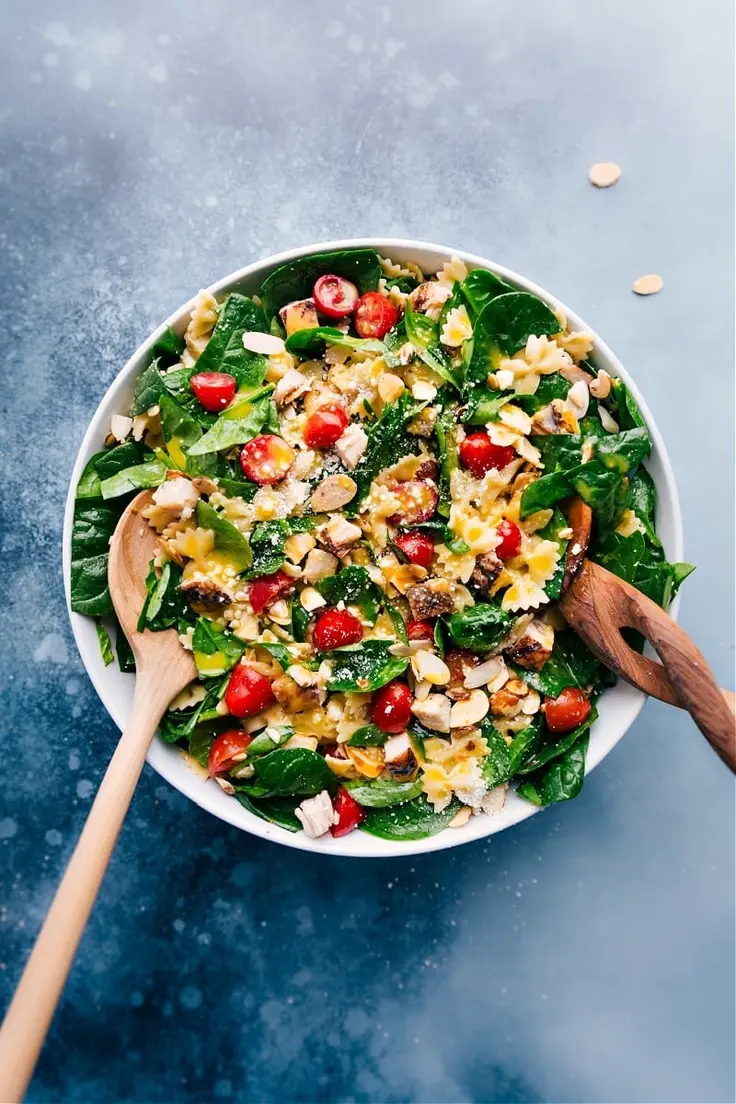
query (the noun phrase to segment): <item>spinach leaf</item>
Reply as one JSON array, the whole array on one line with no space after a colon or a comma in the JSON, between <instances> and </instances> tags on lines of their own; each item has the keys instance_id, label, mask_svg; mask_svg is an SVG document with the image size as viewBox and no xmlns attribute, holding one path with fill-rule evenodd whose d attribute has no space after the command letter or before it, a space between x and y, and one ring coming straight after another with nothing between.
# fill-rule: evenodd
<instances>
[{"instance_id":1,"label":"spinach leaf","mask_svg":"<svg viewBox=\"0 0 736 1104\"><path fill-rule=\"evenodd\" d=\"M92 616L109 616L113 609L108 587L107 569L109 556L106 553L71 561L71 608L75 612Z\"/></svg>"},{"instance_id":2,"label":"spinach leaf","mask_svg":"<svg viewBox=\"0 0 736 1104\"><path fill-rule=\"evenodd\" d=\"M537 805L543 806L573 798L580 792L584 780L586 755L588 744L588 737L587 733L564 754L540 771L528 777L517 789L518 794Z\"/></svg>"},{"instance_id":3,"label":"spinach leaf","mask_svg":"<svg viewBox=\"0 0 736 1104\"><path fill-rule=\"evenodd\" d=\"M542 476L523 489L520 505L520 518L525 518L541 509L548 509L573 493L571 484L566 474L561 472L555 472Z\"/></svg>"},{"instance_id":4,"label":"spinach leaf","mask_svg":"<svg viewBox=\"0 0 736 1104\"><path fill-rule=\"evenodd\" d=\"M511 765L510 748L503 736L487 718L481 724L481 732L488 745L489 751L482 763L482 771L483 777L489 789L507 781L511 776Z\"/></svg>"},{"instance_id":5,"label":"spinach leaf","mask_svg":"<svg viewBox=\"0 0 736 1104\"><path fill-rule=\"evenodd\" d=\"M317 359L323 355L326 345L332 345L367 352L374 352L380 354L386 354L390 352L382 340L353 337L336 328L327 326L321 326L296 331L288 337L285 344L287 351L298 356L303 359Z\"/></svg>"},{"instance_id":6,"label":"spinach leaf","mask_svg":"<svg viewBox=\"0 0 736 1104\"><path fill-rule=\"evenodd\" d=\"M336 606L341 600L347 605L357 606L367 621L374 624L378 616L383 599L383 591L370 577L367 570L360 566L348 566L343 568L336 575L319 580L315 587L330 606Z\"/></svg>"},{"instance_id":7,"label":"spinach leaf","mask_svg":"<svg viewBox=\"0 0 736 1104\"><path fill-rule=\"evenodd\" d=\"M101 498L100 485L100 478L96 468L97 461L105 456L106 452L103 450L93 455L88 461L84 468L77 485L76 494L76 499L93 498Z\"/></svg>"},{"instance_id":8,"label":"spinach leaf","mask_svg":"<svg viewBox=\"0 0 736 1104\"><path fill-rule=\"evenodd\" d=\"M224 695L229 679L225 678L221 680L207 680L205 697L192 708L180 710L168 710L162 718L159 731L162 738L168 743L175 743L187 739L189 752L201 765L206 767L210 748L219 731L223 731L232 726L232 721L228 716L221 717L215 711L220 700Z\"/></svg>"},{"instance_id":9,"label":"spinach leaf","mask_svg":"<svg viewBox=\"0 0 736 1104\"><path fill-rule=\"evenodd\" d=\"M537 535L546 540L554 541L558 545L559 553L559 559L554 575L545 585L544 590L550 599L555 600L559 598L561 593L565 575L566 555L569 539L560 536L560 532L568 528L567 520L560 510L555 509L552 517L548 523L543 529L539 530Z\"/></svg>"},{"instance_id":10,"label":"spinach leaf","mask_svg":"<svg viewBox=\"0 0 736 1104\"><path fill-rule=\"evenodd\" d=\"M118 666L121 672L126 673L135 673L135 662L131 648L126 636L120 625L116 619L115 646L117 654Z\"/></svg>"},{"instance_id":11,"label":"spinach leaf","mask_svg":"<svg viewBox=\"0 0 736 1104\"><path fill-rule=\"evenodd\" d=\"M404 643L408 643L408 635L405 621L399 610L389 600L384 597L384 604L385 610L389 617L398 639Z\"/></svg>"},{"instance_id":12,"label":"spinach leaf","mask_svg":"<svg viewBox=\"0 0 736 1104\"><path fill-rule=\"evenodd\" d=\"M656 487L652 478L648 471L642 466L630 477L628 506L637 516L645 529L647 538L652 545L661 548L661 542L655 531L654 524L656 505Z\"/></svg>"},{"instance_id":13,"label":"spinach leaf","mask_svg":"<svg viewBox=\"0 0 736 1104\"><path fill-rule=\"evenodd\" d=\"M259 388L262 384L267 365L266 358L247 350L243 345L243 334L247 332L267 332L268 328L262 309L250 299L238 293L230 293L221 308L216 326L207 345L197 361L196 372L227 372L235 377L239 390Z\"/></svg>"},{"instance_id":14,"label":"spinach leaf","mask_svg":"<svg viewBox=\"0 0 736 1104\"><path fill-rule=\"evenodd\" d=\"M498 421L501 408L516 397L507 392L492 391L486 387L476 387L470 392L462 419L463 423L473 425L485 425L490 422Z\"/></svg>"},{"instance_id":15,"label":"spinach leaf","mask_svg":"<svg viewBox=\"0 0 736 1104\"><path fill-rule=\"evenodd\" d=\"M336 776L330 770L323 757L316 752L305 748L280 748L254 761L257 778L268 790L267 796L272 796L293 794L314 795L325 789L333 791L337 784Z\"/></svg>"},{"instance_id":16,"label":"spinach leaf","mask_svg":"<svg viewBox=\"0 0 736 1104\"><path fill-rule=\"evenodd\" d=\"M223 632L215 628L211 621L204 617L199 617L194 630L192 644L195 663L200 676L211 677L223 675L235 666L245 650L245 643L231 634Z\"/></svg>"},{"instance_id":17,"label":"spinach leaf","mask_svg":"<svg viewBox=\"0 0 736 1104\"><path fill-rule=\"evenodd\" d=\"M270 413L270 401L264 397L255 402L249 397L240 399L236 398L235 402L220 415L212 427L195 443L189 449L189 457L200 456L229 449L236 445L243 444L255 437L265 425Z\"/></svg>"},{"instance_id":18,"label":"spinach leaf","mask_svg":"<svg viewBox=\"0 0 736 1104\"><path fill-rule=\"evenodd\" d=\"M360 644L350 646L323 654L323 658L330 662L332 671L326 687L331 691L347 691L368 692L378 689L403 673L408 666L409 659L391 655L388 650L392 643L387 640L369 639Z\"/></svg>"},{"instance_id":19,"label":"spinach leaf","mask_svg":"<svg viewBox=\"0 0 736 1104\"><path fill-rule=\"evenodd\" d=\"M285 558L285 543L291 531L289 523L286 519L276 519L259 523L255 526L250 536L250 545L252 556L252 562L248 571L248 578L257 578L261 576L274 574L283 565Z\"/></svg>"},{"instance_id":20,"label":"spinach leaf","mask_svg":"<svg viewBox=\"0 0 736 1104\"><path fill-rule=\"evenodd\" d=\"M166 561L163 565L159 577L152 562L146 581L147 595L138 620L138 631L149 629L153 631L160 631L175 627L181 629L193 616L186 599L179 589L182 576L181 569L171 561Z\"/></svg>"},{"instance_id":21,"label":"spinach leaf","mask_svg":"<svg viewBox=\"0 0 736 1104\"><path fill-rule=\"evenodd\" d=\"M593 707L587 719L574 729L556 739L549 739L549 733L547 733L548 738L531 751L517 767L517 773L521 775L532 774L554 760L562 756L579 741L582 736L587 733L598 716L597 709Z\"/></svg>"},{"instance_id":22,"label":"spinach leaf","mask_svg":"<svg viewBox=\"0 0 736 1104\"><path fill-rule=\"evenodd\" d=\"M447 621L447 628L454 644L458 647L478 652L487 652L496 647L508 633L514 619L512 615L497 605L479 603L474 606L459 611L451 615Z\"/></svg>"},{"instance_id":23,"label":"spinach leaf","mask_svg":"<svg viewBox=\"0 0 736 1104\"><path fill-rule=\"evenodd\" d=\"M439 494L438 513L446 518L450 516L451 500L451 474L459 468L459 450L456 433L456 420L454 410L448 406L438 417L435 426L435 435L437 439L439 455L441 459L441 470L439 488Z\"/></svg>"},{"instance_id":24,"label":"spinach leaf","mask_svg":"<svg viewBox=\"0 0 736 1104\"><path fill-rule=\"evenodd\" d=\"M386 809L368 809L360 828L369 834L391 840L416 840L429 837L445 829L462 806L455 798L447 808L440 813L435 813L433 807L423 795L408 803Z\"/></svg>"},{"instance_id":25,"label":"spinach leaf","mask_svg":"<svg viewBox=\"0 0 736 1104\"><path fill-rule=\"evenodd\" d=\"M621 474L625 474L638 465L651 451L651 441L647 429L639 427L627 431L602 437L597 440L594 447L594 456L608 469Z\"/></svg>"},{"instance_id":26,"label":"spinach leaf","mask_svg":"<svg viewBox=\"0 0 736 1104\"><path fill-rule=\"evenodd\" d=\"M105 667L109 666L114 660L114 656L110 636L108 632L100 620L96 619L96 628L101 656Z\"/></svg>"},{"instance_id":27,"label":"spinach leaf","mask_svg":"<svg viewBox=\"0 0 736 1104\"><path fill-rule=\"evenodd\" d=\"M349 505L350 513L356 512L358 506L368 493L375 477L385 468L395 463L404 456L417 453L420 447L416 438L406 432L406 425L416 412L414 403L409 393L405 391L394 402L386 404L379 418L370 424L367 430L368 440L365 453L360 463L352 473L358 487L355 497Z\"/></svg>"},{"instance_id":28,"label":"spinach leaf","mask_svg":"<svg viewBox=\"0 0 736 1104\"><path fill-rule=\"evenodd\" d=\"M250 546L247 539L235 526L222 516L208 503L200 499L197 505L197 520L200 527L212 530L214 534L215 548L230 561L231 566L239 573L250 566L252 559Z\"/></svg>"},{"instance_id":29,"label":"spinach leaf","mask_svg":"<svg viewBox=\"0 0 736 1104\"><path fill-rule=\"evenodd\" d=\"M105 480L127 468L136 465L142 460L144 453L144 446L130 438L122 443L97 455L95 462L95 468L101 480Z\"/></svg>"},{"instance_id":30,"label":"spinach leaf","mask_svg":"<svg viewBox=\"0 0 736 1104\"><path fill-rule=\"evenodd\" d=\"M186 343L183 337L179 336L169 327L159 339L154 343L152 351L154 358L158 358L167 364L173 364L179 360L186 347Z\"/></svg>"},{"instance_id":31,"label":"spinach leaf","mask_svg":"<svg viewBox=\"0 0 736 1104\"><path fill-rule=\"evenodd\" d=\"M275 824L291 832L299 831L303 826L296 816L294 811L299 801L292 798L283 797L261 798L257 800L250 797L246 789L240 788L236 794L236 799L250 812L259 818Z\"/></svg>"},{"instance_id":32,"label":"spinach leaf","mask_svg":"<svg viewBox=\"0 0 736 1104\"><path fill-rule=\"evenodd\" d=\"M581 435L561 434L531 436L531 443L540 450L545 467L545 473L568 473L581 465L582 461L582 448L583 440Z\"/></svg>"},{"instance_id":33,"label":"spinach leaf","mask_svg":"<svg viewBox=\"0 0 736 1104\"><path fill-rule=\"evenodd\" d=\"M390 735L374 724L369 724L360 728L355 731L348 742L351 746L366 747L383 746Z\"/></svg>"},{"instance_id":34,"label":"spinach leaf","mask_svg":"<svg viewBox=\"0 0 736 1104\"><path fill-rule=\"evenodd\" d=\"M75 504L71 543L72 559L79 559L108 553L110 540L120 516L119 510L98 500L86 499L78 499Z\"/></svg>"},{"instance_id":35,"label":"spinach leaf","mask_svg":"<svg viewBox=\"0 0 736 1104\"><path fill-rule=\"evenodd\" d=\"M518 676L543 695L555 698L567 687L585 688L596 683L601 674L602 666L594 655L572 630L567 629L556 632L552 654L540 671L532 671L511 665Z\"/></svg>"},{"instance_id":36,"label":"spinach leaf","mask_svg":"<svg viewBox=\"0 0 736 1104\"><path fill-rule=\"evenodd\" d=\"M384 808L403 804L413 800L422 793L422 779L406 782L400 782L390 778L378 778L370 781L362 779L351 781L346 781L344 785L356 802L364 807L373 808Z\"/></svg>"},{"instance_id":37,"label":"spinach leaf","mask_svg":"<svg viewBox=\"0 0 736 1104\"><path fill-rule=\"evenodd\" d=\"M605 467L600 460L593 460L572 470L568 475L571 485L584 501L593 509L598 525L605 529L614 526L621 515L626 503L628 492L628 479L618 472ZM524 505L522 494L522 510Z\"/></svg>"},{"instance_id":38,"label":"spinach leaf","mask_svg":"<svg viewBox=\"0 0 736 1104\"><path fill-rule=\"evenodd\" d=\"M468 379L484 383L489 373L496 370L500 354L511 356L526 345L529 336L552 335L560 331L559 321L548 307L534 295L524 292L512 292L492 298L480 311L474 325L474 344L472 357L467 370Z\"/></svg>"},{"instance_id":39,"label":"spinach leaf","mask_svg":"<svg viewBox=\"0 0 736 1104\"><path fill-rule=\"evenodd\" d=\"M363 248L314 254L288 263L277 268L263 283L260 294L266 314L269 319L282 307L292 301L311 297L315 282L321 275L333 273L349 280L355 284L361 294L377 288L381 274L379 257L375 250Z\"/></svg>"},{"instance_id":40,"label":"spinach leaf","mask_svg":"<svg viewBox=\"0 0 736 1104\"><path fill-rule=\"evenodd\" d=\"M514 402L519 405L531 416L551 403L555 399L565 400L571 385L559 372L542 377L534 394L517 394L513 396Z\"/></svg>"},{"instance_id":41,"label":"spinach leaf","mask_svg":"<svg viewBox=\"0 0 736 1104\"><path fill-rule=\"evenodd\" d=\"M475 318L488 303L500 295L512 293L516 290L493 273L483 269L474 269L468 275L462 284L461 291L472 319Z\"/></svg>"},{"instance_id":42,"label":"spinach leaf","mask_svg":"<svg viewBox=\"0 0 736 1104\"><path fill-rule=\"evenodd\" d=\"M135 385L133 403L130 412L131 416L142 414L158 403L162 395L166 394L166 386L161 372L159 368L159 359L155 358L138 378Z\"/></svg>"},{"instance_id":43,"label":"spinach leaf","mask_svg":"<svg viewBox=\"0 0 736 1104\"><path fill-rule=\"evenodd\" d=\"M166 479L167 466L161 460L153 459L122 470L115 475L101 481L100 488L103 499L111 499L136 490L155 488L161 485Z\"/></svg>"},{"instance_id":44,"label":"spinach leaf","mask_svg":"<svg viewBox=\"0 0 736 1104\"><path fill-rule=\"evenodd\" d=\"M414 276L384 276L386 289L396 288L404 294L408 294L420 285L420 281Z\"/></svg>"},{"instance_id":45,"label":"spinach leaf","mask_svg":"<svg viewBox=\"0 0 736 1104\"><path fill-rule=\"evenodd\" d=\"M305 642L311 619L310 615L303 607L297 598L292 604L291 608L292 622L291 627L294 640L301 643Z\"/></svg>"},{"instance_id":46,"label":"spinach leaf","mask_svg":"<svg viewBox=\"0 0 736 1104\"><path fill-rule=\"evenodd\" d=\"M599 563L614 574L633 585L639 565L648 554L644 535L637 531L626 537L614 531L598 539L590 554Z\"/></svg>"},{"instance_id":47,"label":"spinach leaf","mask_svg":"<svg viewBox=\"0 0 736 1104\"><path fill-rule=\"evenodd\" d=\"M406 309L404 319L407 337L417 351L421 360L433 371L443 379L459 390L459 384L451 363L439 340L439 325L425 315L414 312L410 300L406 304Z\"/></svg>"},{"instance_id":48,"label":"spinach leaf","mask_svg":"<svg viewBox=\"0 0 736 1104\"><path fill-rule=\"evenodd\" d=\"M269 652L279 663L283 670L287 670L289 666L297 662L290 653L285 645L280 643L272 643L259 641L257 646Z\"/></svg>"},{"instance_id":49,"label":"spinach leaf","mask_svg":"<svg viewBox=\"0 0 736 1104\"><path fill-rule=\"evenodd\" d=\"M219 487L229 498L239 497L243 498L246 502L252 501L259 488L258 484L226 477L219 477Z\"/></svg>"},{"instance_id":50,"label":"spinach leaf","mask_svg":"<svg viewBox=\"0 0 736 1104\"><path fill-rule=\"evenodd\" d=\"M611 391L605 403L622 429L626 430L645 426L645 423L632 394L622 379L616 377L611 380Z\"/></svg>"},{"instance_id":51,"label":"spinach leaf","mask_svg":"<svg viewBox=\"0 0 736 1104\"><path fill-rule=\"evenodd\" d=\"M534 723L516 733L509 748L509 777L513 777L517 772L521 763L531 754L538 743L540 738L540 723Z\"/></svg>"}]
</instances>

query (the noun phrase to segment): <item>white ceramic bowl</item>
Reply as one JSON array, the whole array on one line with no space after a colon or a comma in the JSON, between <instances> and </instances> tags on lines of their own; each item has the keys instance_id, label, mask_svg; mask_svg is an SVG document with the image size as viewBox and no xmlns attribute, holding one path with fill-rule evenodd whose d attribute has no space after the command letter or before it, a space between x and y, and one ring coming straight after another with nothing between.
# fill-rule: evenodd
<instances>
[{"instance_id":1,"label":"white ceramic bowl","mask_svg":"<svg viewBox=\"0 0 736 1104\"><path fill-rule=\"evenodd\" d=\"M536 813L538 808L510 793L502 811L492 816L474 816L462 830L446 830L428 839L405 843L383 840L358 831L336 840L328 836L313 841L302 832L294 834L254 816L190 766L181 752L156 737L147 756L152 767L180 792L217 817L252 834L296 848L329 854L369 857L401 856L450 848L500 831ZM373 247L395 261L415 260L428 273L436 272L451 255L458 255L470 267L487 268L519 288L536 294L554 308L562 307L574 329L590 329L578 316L541 288L516 273L476 255L424 242L399 239L352 239L304 246L255 262L215 283L209 290L218 297L236 289L253 295L269 273L281 264L314 252L363 246ZM168 326L183 334L193 300L172 315L138 348L112 383L93 416L74 465L66 507L63 542L63 573L68 604L70 592L70 543L75 490L80 475L90 455L101 448L113 412L126 412L132 399L134 382L148 363L151 347ZM659 430L638 389L607 345L596 335L594 355L596 366L624 379L635 395L653 441L653 453L647 465L658 490L657 529L670 560L682 560L681 514L673 473ZM121 673L116 666L103 667L93 620L70 611L72 627L84 665L106 709L121 730L129 719L133 699L134 675ZM592 730L586 768L589 773L623 736L640 711L646 696L621 682L604 694L599 703L599 717Z\"/></svg>"}]
</instances>

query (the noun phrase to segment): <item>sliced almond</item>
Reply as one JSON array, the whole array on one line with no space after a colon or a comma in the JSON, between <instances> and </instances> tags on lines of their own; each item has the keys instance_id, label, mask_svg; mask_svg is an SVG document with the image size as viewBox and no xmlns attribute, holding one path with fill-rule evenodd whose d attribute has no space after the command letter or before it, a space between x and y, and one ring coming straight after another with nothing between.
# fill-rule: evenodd
<instances>
[{"instance_id":1,"label":"sliced almond","mask_svg":"<svg viewBox=\"0 0 736 1104\"><path fill-rule=\"evenodd\" d=\"M663 288L663 278L657 274L648 274L636 279L632 286L632 290L638 295L645 296L657 293Z\"/></svg>"},{"instance_id":2,"label":"sliced almond","mask_svg":"<svg viewBox=\"0 0 736 1104\"><path fill-rule=\"evenodd\" d=\"M602 162L591 165L588 174L590 182L595 186L599 188L606 188L611 186L616 183L622 174L622 170L618 164L611 162Z\"/></svg>"},{"instance_id":3,"label":"sliced almond","mask_svg":"<svg viewBox=\"0 0 736 1104\"><path fill-rule=\"evenodd\" d=\"M465 826L472 815L472 810L470 806L465 805L458 811L449 823L448 828L459 828Z\"/></svg>"},{"instance_id":4,"label":"sliced almond","mask_svg":"<svg viewBox=\"0 0 736 1104\"><path fill-rule=\"evenodd\" d=\"M599 370L595 380L589 384L589 388L590 394L597 399L604 399L609 395L611 388L611 377L609 373L602 369Z\"/></svg>"},{"instance_id":5,"label":"sliced almond","mask_svg":"<svg viewBox=\"0 0 736 1104\"><path fill-rule=\"evenodd\" d=\"M379 377L378 384L378 393L381 399L385 403L389 403L394 401L402 394L405 389L404 381L398 376L392 373L385 372Z\"/></svg>"},{"instance_id":6,"label":"sliced almond","mask_svg":"<svg viewBox=\"0 0 736 1104\"><path fill-rule=\"evenodd\" d=\"M452 706L450 714L450 728L464 728L477 724L488 714L490 706L487 695L480 689L474 689L468 698L457 702Z\"/></svg>"},{"instance_id":7,"label":"sliced almond","mask_svg":"<svg viewBox=\"0 0 736 1104\"><path fill-rule=\"evenodd\" d=\"M423 649L411 657L411 667L416 679L420 681L426 681L436 686L445 685L450 682L451 674L449 667L439 656L429 650Z\"/></svg>"},{"instance_id":8,"label":"sliced almond","mask_svg":"<svg viewBox=\"0 0 736 1104\"><path fill-rule=\"evenodd\" d=\"M255 331L257 332L245 332L242 337L242 341L244 348L252 352L267 356L285 352L285 344L282 338L266 333Z\"/></svg>"},{"instance_id":9,"label":"sliced almond","mask_svg":"<svg viewBox=\"0 0 736 1104\"><path fill-rule=\"evenodd\" d=\"M343 473L329 476L319 484L312 495L310 504L313 512L322 513L338 510L352 500L357 492L357 483L349 476Z\"/></svg>"}]
</instances>

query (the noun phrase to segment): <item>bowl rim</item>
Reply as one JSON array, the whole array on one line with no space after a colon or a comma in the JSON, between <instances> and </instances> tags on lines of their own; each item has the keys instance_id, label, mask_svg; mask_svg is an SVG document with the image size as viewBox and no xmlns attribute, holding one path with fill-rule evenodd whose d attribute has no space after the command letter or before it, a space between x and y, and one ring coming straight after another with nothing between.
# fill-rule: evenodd
<instances>
[{"instance_id":1,"label":"bowl rim","mask_svg":"<svg viewBox=\"0 0 736 1104\"><path fill-rule=\"evenodd\" d=\"M380 839L361 832L337 839L321 837L313 841L302 832L293 833L255 817L211 782L203 784L201 772L193 770L182 754L155 735L146 760L169 784L214 816L253 835L310 853L366 858L403 857L442 850L487 837L521 822L542 809L520 799L511 816L503 814L508 808L492 816L476 817L461 831L446 830L426 839L405 842ZM521 289L535 294L555 310L562 310L574 328L588 330L594 338L594 356L625 381L637 402L653 442L652 458L656 457L662 472L655 481L660 505L666 490L668 523L671 530L666 552L671 560L683 559L683 538L681 509L674 473L660 430L636 383L604 340L561 300L516 271L476 254L423 240L388 237L364 237L315 242L263 257L215 281L205 290L217 296L243 283L288 262L315 253L344 249L375 248L382 256L427 253L459 258L471 268L485 268ZM112 400L143 368L151 348L169 327L181 328L197 297L193 296L171 314L136 348L99 400L77 452L67 493L62 540L62 561L65 596L75 642L86 671L107 712L121 730L127 721L126 711L108 684L106 671L93 650L88 630L94 619L72 612L70 596L71 537L76 487L84 465L106 435L100 432ZM622 682L600 698L603 704L614 695L616 711L622 713L620 721L609 724L610 731L604 739L599 729L587 755L586 777L625 735L643 706L647 696ZM676 596L668 612L676 619L680 596ZM132 681L135 676L119 676Z\"/></svg>"}]
</instances>

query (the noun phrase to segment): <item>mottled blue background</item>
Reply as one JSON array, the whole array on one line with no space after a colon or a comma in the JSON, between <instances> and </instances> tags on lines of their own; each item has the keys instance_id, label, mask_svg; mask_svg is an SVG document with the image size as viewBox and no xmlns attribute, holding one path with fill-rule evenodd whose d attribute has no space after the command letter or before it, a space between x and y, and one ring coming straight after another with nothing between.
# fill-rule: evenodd
<instances>
[{"instance_id":1,"label":"mottled blue background","mask_svg":"<svg viewBox=\"0 0 736 1104\"><path fill-rule=\"evenodd\" d=\"M641 385L668 442L682 495L688 557L700 566L686 587L681 616L725 684L733 683L732 368L732 20L730 0L481 0L370 2L27 0L3 6L0 77L2 228L2 379L3 721L0 832L0 989L8 999L115 742L116 733L85 676L66 620L60 565L62 511L68 476L86 424L107 384L149 330L201 286L261 255L307 241L366 233L423 237L482 253L531 276L570 303L608 339ZM190 804L146 769L30 1091L32 1101L729 1101L734 1099L734 798L732 781L685 716L650 702L629 735L589 780L582 796L487 842L432 856L351 864L280 849L221 824ZM624 178L607 193L591 189L585 175L593 160L619 161ZM631 295L632 279L651 270L664 275L664 292L648 300Z\"/></svg>"}]
</instances>

